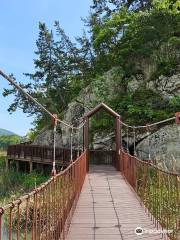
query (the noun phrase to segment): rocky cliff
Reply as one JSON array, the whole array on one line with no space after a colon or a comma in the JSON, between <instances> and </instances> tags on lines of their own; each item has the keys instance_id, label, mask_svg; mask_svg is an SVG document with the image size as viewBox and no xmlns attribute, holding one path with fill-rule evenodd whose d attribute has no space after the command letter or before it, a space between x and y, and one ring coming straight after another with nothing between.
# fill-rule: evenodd
<instances>
[{"instance_id":1,"label":"rocky cliff","mask_svg":"<svg viewBox=\"0 0 180 240\"><path fill-rule=\"evenodd\" d=\"M161 128L157 131L151 134L138 144L136 149L137 151L137 156L141 159L147 160L149 159L149 155L150 153L150 158L153 162L153 163L166 170L169 170L175 172L180 172L180 127L175 124L170 124L172 125L167 125Z\"/></svg>"},{"instance_id":2,"label":"rocky cliff","mask_svg":"<svg viewBox=\"0 0 180 240\"><path fill-rule=\"evenodd\" d=\"M122 90L122 83L121 85L122 77L121 72L117 67L96 79L86 88L82 90L77 98L69 104L67 110L63 115L63 120L71 124L78 125L82 120L84 113L88 111L101 102L108 102ZM158 130L150 136L151 150L151 156L162 168L180 171L179 133L178 128L174 125L168 125ZM131 81L129 81L127 86L130 91L134 91L143 85L150 89L156 90L161 93L164 99L170 99L175 96L180 96L180 75L179 70L171 76L160 76L154 80L150 79L150 74L148 69L145 79L144 75L133 77ZM106 135L106 133L102 133L99 135L94 133L93 139L92 148L96 149L100 149L104 148L109 149L114 149L114 133ZM69 130L61 126L58 131L57 138L57 144L60 146L69 146L70 142L70 135ZM34 143L39 144L45 144L47 145L52 144L53 134L52 130L48 130L46 129L36 138ZM147 144L147 137L139 135L137 140L141 142L136 146L140 157L147 159L148 155ZM74 146L77 145L77 134L74 133L73 138L74 142ZM126 142L125 134L124 136L124 142ZM141 139L146 138L141 141ZM81 143L82 145L82 138Z\"/></svg>"}]
</instances>

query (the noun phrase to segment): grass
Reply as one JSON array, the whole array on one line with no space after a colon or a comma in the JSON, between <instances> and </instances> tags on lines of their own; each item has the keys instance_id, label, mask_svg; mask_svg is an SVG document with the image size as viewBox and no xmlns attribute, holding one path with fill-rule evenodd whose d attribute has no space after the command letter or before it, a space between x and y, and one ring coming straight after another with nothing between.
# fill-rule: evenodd
<instances>
[{"instance_id":1,"label":"grass","mask_svg":"<svg viewBox=\"0 0 180 240\"><path fill-rule=\"evenodd\" d=\"M177 180L176 176L168 174L158 171L154 168L148 168L148 174L141 169L137 172L137 176L139 180L137 187L137 191L141 199L152 215L157 219L158 219L161 224L165 229L169 230L173 230L173 232L170 237L175 240L176 239L180 239L180 232L177 226L177 224L179 217L179 204L180 186Z\"/></svg>"},{"instance_id":2,"label":"grass","mask_svg":"<svg viewBox=\"0 0 180 240\"><path fill-rule=\"evenodd\" d=\"M48 176L43 175L45 174L37 173L35 170L31 173L27 173L17 172L13 169L5 170L6 168L6 159L5 155L1 151L0 160L0 205L4 205L9 202L16 199L20 196L32 190L37 186L44 182L48 179Z\"/></svg>"},{"instance_id":3,"label":"grass","mask_svg":"<svg viewBox=\"0 0 180 240\"><path fill-rule=\"evenodd\" d=\"M3 150L0 150L0 157L5 157L7 154L7 152Z\"/></svg>"},{"instance_id":4,"label":"grass","mask_svg":"<svg viewBox=\"0 0 180 240\"><path fill-rule=\"evenodd\" d=\"M14 169L10 169L6 170L6 152L4 152L0 151L0 206L4 206L10 202L14 200L17 200L18 198L26 193L30 192L32 190L37 186L46 181L49 177L44 175L44 174L34 171L31 173L16 172L16 170ZM26 200L25 202L21 204L20 211L20 220L21 238L24 237L23 233L25 228L26 218ZM33 204L33 200L32 198L29 204L29 220L28 218L29 225L29 229L32 224ZM16 231L17 225L17 206L13 211L13 230ZM3 221L4 221L5 228L9 229L9 211L8 211L4 213Z\"/></svg>"}]
</instances>

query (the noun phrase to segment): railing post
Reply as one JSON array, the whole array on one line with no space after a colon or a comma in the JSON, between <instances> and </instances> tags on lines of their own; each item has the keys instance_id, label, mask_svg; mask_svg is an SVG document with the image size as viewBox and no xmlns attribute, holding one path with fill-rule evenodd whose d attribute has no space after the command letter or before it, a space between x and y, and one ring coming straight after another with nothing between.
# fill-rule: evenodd
<instances>
[{"instance_id":1,"label":"railing post","mask_svg":"<svg viewBox=\"0 0 180 240\"><path fill-rule=\"evenodd\" d=\"M53 117L53 127L54 125L53 134L53 165L52 172L52 176L55 176L56 174L56 134L57 122L58 120L56 119L58 119L56 114L54 114Z\"/></svg>"},{"instance_id":2,"label":"railing post","mask_svg":"<svg viewBox=\"0 0 180 240\"><path fill-rule=\"evenodd\" d=\"M84 136L84 142L86 154L86 159L87 173L89 170L89 118L87 117L85 117Z\"/></svg>"},{"instance_id":3,"label":"railing post","mask_svg":"<svg viewBox=\"0 0 180 240\"><path fill-rule=\"evenodd\" d=\"M73 139L73 129L71 129L70 132L70 160L73 161L73 141L72 143Z\"/></svg>"},{"instance_id":4,"label":"railing post","mask_svg":"<svg viewBox=\"0 0 180 240\"><path fill-rule=\"evenodd\" d=\"M0 240L4 240L2 238L2 219L4 212L3 208L0 207Z\"/></svg>"},{"instance_id":5,"label":"railing post","mask_svg":"<svg viewBox=\"0 0 180 240\"><path fill-rule=\"evenodd\" d=\"M176 189L177 195L178 209L178 214L177 225L177 229L180 229L180 177L178 176L176 176Z\"/></svg>"},{"instance_id":6,"label":"railing post","mask_svg":"<svg viewBox=\"0 0 180 240\"><path fill-rule=\"evenodd\" d=\"M32 158L29 162L29 172L31 173L33 171L33 167Z\"/></svg>"}]
</instances>

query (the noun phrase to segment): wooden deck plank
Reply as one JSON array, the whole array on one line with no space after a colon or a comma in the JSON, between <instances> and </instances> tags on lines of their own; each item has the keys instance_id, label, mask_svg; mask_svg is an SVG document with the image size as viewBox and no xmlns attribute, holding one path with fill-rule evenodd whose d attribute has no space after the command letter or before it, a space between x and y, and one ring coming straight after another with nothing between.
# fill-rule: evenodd
<instances>
[{"instance_id":1,"label":"wooden deck plank","mask_svg":"<svg viewBox=\"0 0 180 240\"><path fill-rule=\"evenodd\" d=\"M117 240L115 239L132 240L140 239L149 240L161 240L161 235L156 233L146 233L140 236L136 236L135 229L140 226L144 229L156 230L156 228L139 202L136 194L130 187L119 172L116 171L113 167L109 166L100 165L91 167L90 171L87 175L85 181L77 206L73 217L71 223L67 238L67 240Z\"/></svg>"}]
</instances>

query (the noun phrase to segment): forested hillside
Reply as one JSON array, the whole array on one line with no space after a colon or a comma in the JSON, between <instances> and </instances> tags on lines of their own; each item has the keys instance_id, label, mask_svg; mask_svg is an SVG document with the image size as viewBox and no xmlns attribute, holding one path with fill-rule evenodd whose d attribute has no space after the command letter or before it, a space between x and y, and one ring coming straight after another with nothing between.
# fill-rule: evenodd
<instances>
[{"instance_id":1,"label":"forested hillside","mask_svg":"<svg viewBox=\"0 0 180 240\"><path fill-rule=\"evenodd\" d=\"M37 40L36 59L34 60L35 72L25 74L25 78L29 78L29 83L21 86L29 92L52 112L57 113L62 119L62 113L66 111L70 102L80 94L82 90L92 85L98 86L98 93L107 104L119 113L131 124L138 124L160 120L173 115L175 111L180 111L180 96L178 91L171 92L170 97L164 96L158 86L162 78L167 78L179 74L180 70L179 62L180 58L180 2L167 0L146 0L142 1L138 0L93 0L89 15L84 21L84 31L82 36L76 37L74 42L69 38L58 21L55 21L52 29L48 29L45 23L39 23L39 36ZM39 130L43 128L49 120L44 113L40 113L38 107L32 104L25 99L21 93L17 93L15 89L5 89L4 96L15 93L15 100L9 108L10 112L16 111L17 107L22 108L25 113L31 114L36 116L35 123L35 129ZM105 81L104 75L109 72L113 79L110 86L114 90L109 97L101 86ZM92 101L92 105L97 103ZM176 90L180 89L178 85Z\"/></svg>"},{"instance_id":2,"label":"forested hillside","mask_svg":"<svg viewBox=\"0 0 180 240\"><path fill-rule=\"evenodd\" d=\"M0 150L6 150L8 146L8 145L20 143L21 139L21 137L16 135L9 135L5 136L7 135L3 135L1 136L0 137Z\"/></svg>"},{"instance_id":3,"label":"forested hillside","mask_svg":"<svg viewBox=\"0 0 180 240\"><path fill-rule=\"evenodd\" d=\"M3 151L7 149L8 145L13 144L20 143L20 142L22 138L22 137L19 136L13 132L9 131L5 129L0 128L0 151Z\"/></svg>"},{"instance_id":4,"label":"forested hillside","mask_svg":"<svg viewBox=\"0 0 180 240\"><path fill-rule=\"evenodd\" d=\"M0 128L0 136L4 135L5 136L12 135L16 135L16 134L8 130Z\"/></svg>"}]
</instances>

